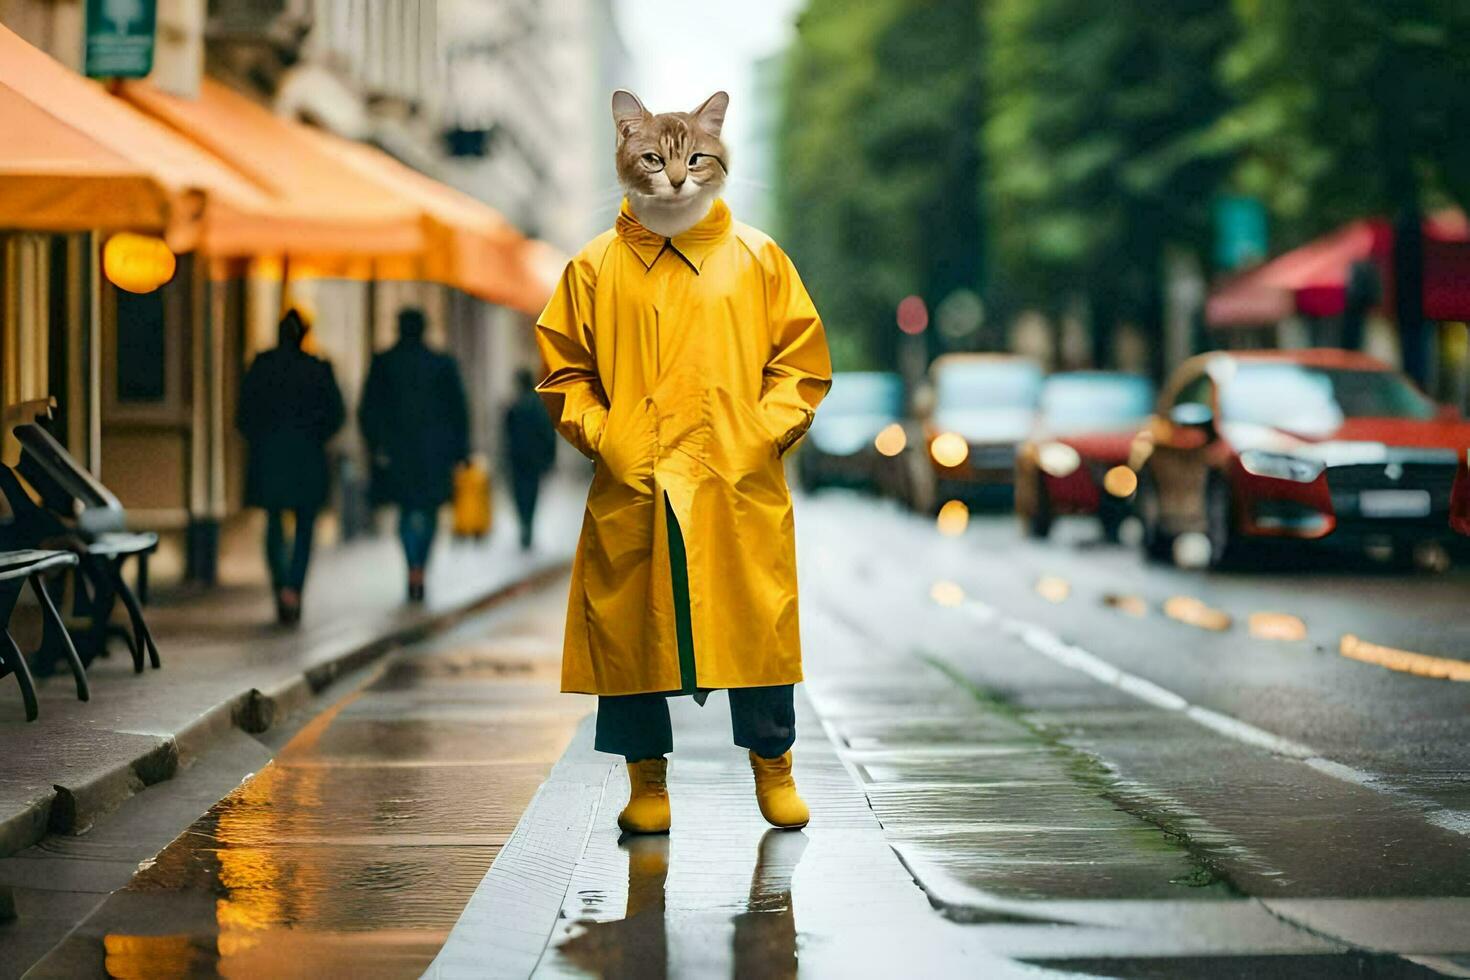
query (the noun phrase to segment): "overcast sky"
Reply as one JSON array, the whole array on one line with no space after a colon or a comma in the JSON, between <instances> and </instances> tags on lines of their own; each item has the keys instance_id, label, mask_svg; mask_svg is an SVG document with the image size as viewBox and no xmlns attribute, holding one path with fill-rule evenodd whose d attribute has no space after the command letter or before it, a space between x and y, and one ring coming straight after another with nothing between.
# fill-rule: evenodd
<instances>
[{"instance_id":1,"label":"overcast sky","mask_svg":"<svg viewBox=\"0 0 1470 980\"><path fill-rule=\"evenodd\" d=\"M743 109L749 102L752 62L786 46L792 37L792 23L805 0L724 0L709 5L691 0L615 0L615 12L620 31L632 58L636 81L634 91L651 111L692 110L716 90L724 89L732 98L723 136L730 149L737 181L749 118Z\"/></svg>"}]
</instances>

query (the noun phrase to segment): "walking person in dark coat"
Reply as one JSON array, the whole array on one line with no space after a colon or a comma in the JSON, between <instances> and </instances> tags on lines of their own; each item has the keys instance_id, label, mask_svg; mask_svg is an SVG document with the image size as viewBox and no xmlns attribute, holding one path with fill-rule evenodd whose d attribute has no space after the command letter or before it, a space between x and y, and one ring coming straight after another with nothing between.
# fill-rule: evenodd
<instances>
[{"instance_id":1,"label":"walking person in dark coat","mask_svg":"<svg viewBox=\"0 0 1470 980\"><path fill-rule=\"evenodd\" d=\"M391 348L374 356L365 385L359 412L360 427L372 457L372 492L375 503L394 503L400 507L399 529L409 570L408 598L416 602L424 599L424 574L437 525L438 508L452 497L453 470L469 455L468 418L465 391L455 359L430 349L424 344L425 318L421 309L404 309L398 315L399 341Z\"/></svg>"},{"instance_id":2,"label":"walking person in dark coat","mask_svg":"<svg viewBox=\"0 0 1470 980\"><path fill-rule=\"evenodd\" d=\"M242 380L236 425L249 443L246 504L267 510L265 549L280 622L290 625L300 621L302 592L307 572L317 516L328 500L329 466L325 445L342 426L345 414L342 396L329 363L305 352L301 347L308 327L294 308L280 320L278 346L258 354ZM286 541L285 512L295 514L294 544Z\"/></svg>"},{"instance_id":3,"label":"walking person in dark coat","mask_svg":"<svg viewBox=\"0 0 1470 980\"><path fill-rule=\"evenodd\" d=\"M532 545L534 517L542 478L554 466L557 436L543 403L535 390L535 379L530 371L522 369L516 372L517 396L506 411L504 425L510 476L519 521L521 549L527 551Z\"/></svg>"}]
</instances>

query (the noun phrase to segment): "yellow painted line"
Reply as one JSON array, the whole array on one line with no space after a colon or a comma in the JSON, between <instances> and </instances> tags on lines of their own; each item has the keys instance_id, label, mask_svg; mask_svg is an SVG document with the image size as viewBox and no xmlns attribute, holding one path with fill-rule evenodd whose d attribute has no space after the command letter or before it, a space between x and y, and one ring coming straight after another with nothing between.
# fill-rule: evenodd
<instances>
[{"instance_id":1,"label":"yellow painted line","mask_svg":"<svg viewBox=\"0 0 1470 980\"><path fill-rule=\"evenodd\" d=\"M1144 618L1147 614L1149 609L1147 601L1137 595L1109 593L1103 596L1104 604L1113 608L1126 615L1136 618Z\"/></svg>"},{"instance_id":2,"label":"yellow painted line","mask_svg":"<svg viewBox=\"0 0 1470 980\"><path fill-rule=\"evenodd\" d=\"M1257 612L1251 614L1248 620L1248 627L1250 635L1255 638L1276 641L1299 641L1307 638L1307 630L1304 621L1298 617L1290 614L1273 612Z\"/></svg>"},{"instance_id":3,"label":"yellow painted line","mask_svg":"<svg viewBox=\"0 0 1470 980\"><path fill-rule=\"evenodd\" d=\"M1232 626L1232 618L1226 611L1212 608L1197 598L1186 596L1175 596L1165 601L1163 608L1165 614L1175 620L1197 628L1212 631L1226 631Z\"/></svg>"},{"instance_id":4,"label":"yellow painted line","mask_svg":"<svg viewBox=\"0 0 1470 980\"><path fill-rule=\"evenodd\" d=\"M959 607L965 600L965 593L961 586L951 581L941 580L933 583L930 593L931 599L939 605L947 607Z\"/></svg>"},{"instance_id":5,"label":"yellow painted line","mask_svg":"<svg viewBox=\"0 0 1470 980\"><path fill-rule=\"evenodd\" d=\"M1419 676L1456 681L1470 681L1470 662L1433 656L1384 646L1364 641L1354 635L1349 634L1342 637L1340 643L1340 654L1346 657L1386 668Z\"/></svg>"},{"instance_id":6,"label":"yellow painted line","mask_svg":"<svg viewBox=\"0 0 1470 980\"><path fill-rule=\"evenodd\" d=\"M1064 602L1070 595L1070 584L1066 579L1056 576L1042 576L1035 584L1035 591L1043 598L1050 602L1057 603Z\"/></svg>"}]
</instances>

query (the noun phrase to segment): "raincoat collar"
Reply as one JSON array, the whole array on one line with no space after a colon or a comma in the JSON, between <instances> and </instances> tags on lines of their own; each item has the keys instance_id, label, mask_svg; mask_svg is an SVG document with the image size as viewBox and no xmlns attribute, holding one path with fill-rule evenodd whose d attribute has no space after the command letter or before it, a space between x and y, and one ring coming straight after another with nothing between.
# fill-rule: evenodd
<instances>
[{"instance_id":1,"label":"raincoat collar","mask_svg":"<svg viewBox=\"0 0 1470 980\"><path fill-rule=\"evenodd\" d=\"M697 273L710 253L723 241L730 231L732 220L730 211L723 199L717 198L704 218L684 232L670 239L649 230L639 223L625 198L615 224L616 232L632 249L646 268L651 268L666 246L684 258Z\"/></svg>"}]
</instances>

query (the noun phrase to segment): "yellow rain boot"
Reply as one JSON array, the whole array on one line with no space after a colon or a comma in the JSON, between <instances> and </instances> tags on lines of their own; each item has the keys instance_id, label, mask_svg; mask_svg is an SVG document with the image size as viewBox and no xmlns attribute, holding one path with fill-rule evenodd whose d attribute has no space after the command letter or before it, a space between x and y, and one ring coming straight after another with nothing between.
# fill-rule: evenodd
<instances>
[{"instance_id":1,"label":"yellow rain boot","mask_svg":"<svg viewBox=\"0 0 1470 980\"><path fill-rule=\"evenodd\" d=\"M792 755L790 751L775 759L766 759L751 751L749 755L754 776L757 801L763 817L773 826L784 829L798 829L806 826L810 818L809 808L798 794L792 773Z\"/></svg>"},{"instance_id":2,"label":"yellow rain boot","mask_svg":"<svg viewBox=\"0 0 1470 980\"><path fill-rule=\"evenodd\" d=\"M659 758L627 763L630 786L630 800L618 817L618 825L624 832L638 834L651 834L668 833L671 823L671 809L666 784L667 758Z\"/></svg>"}]
</instances>

